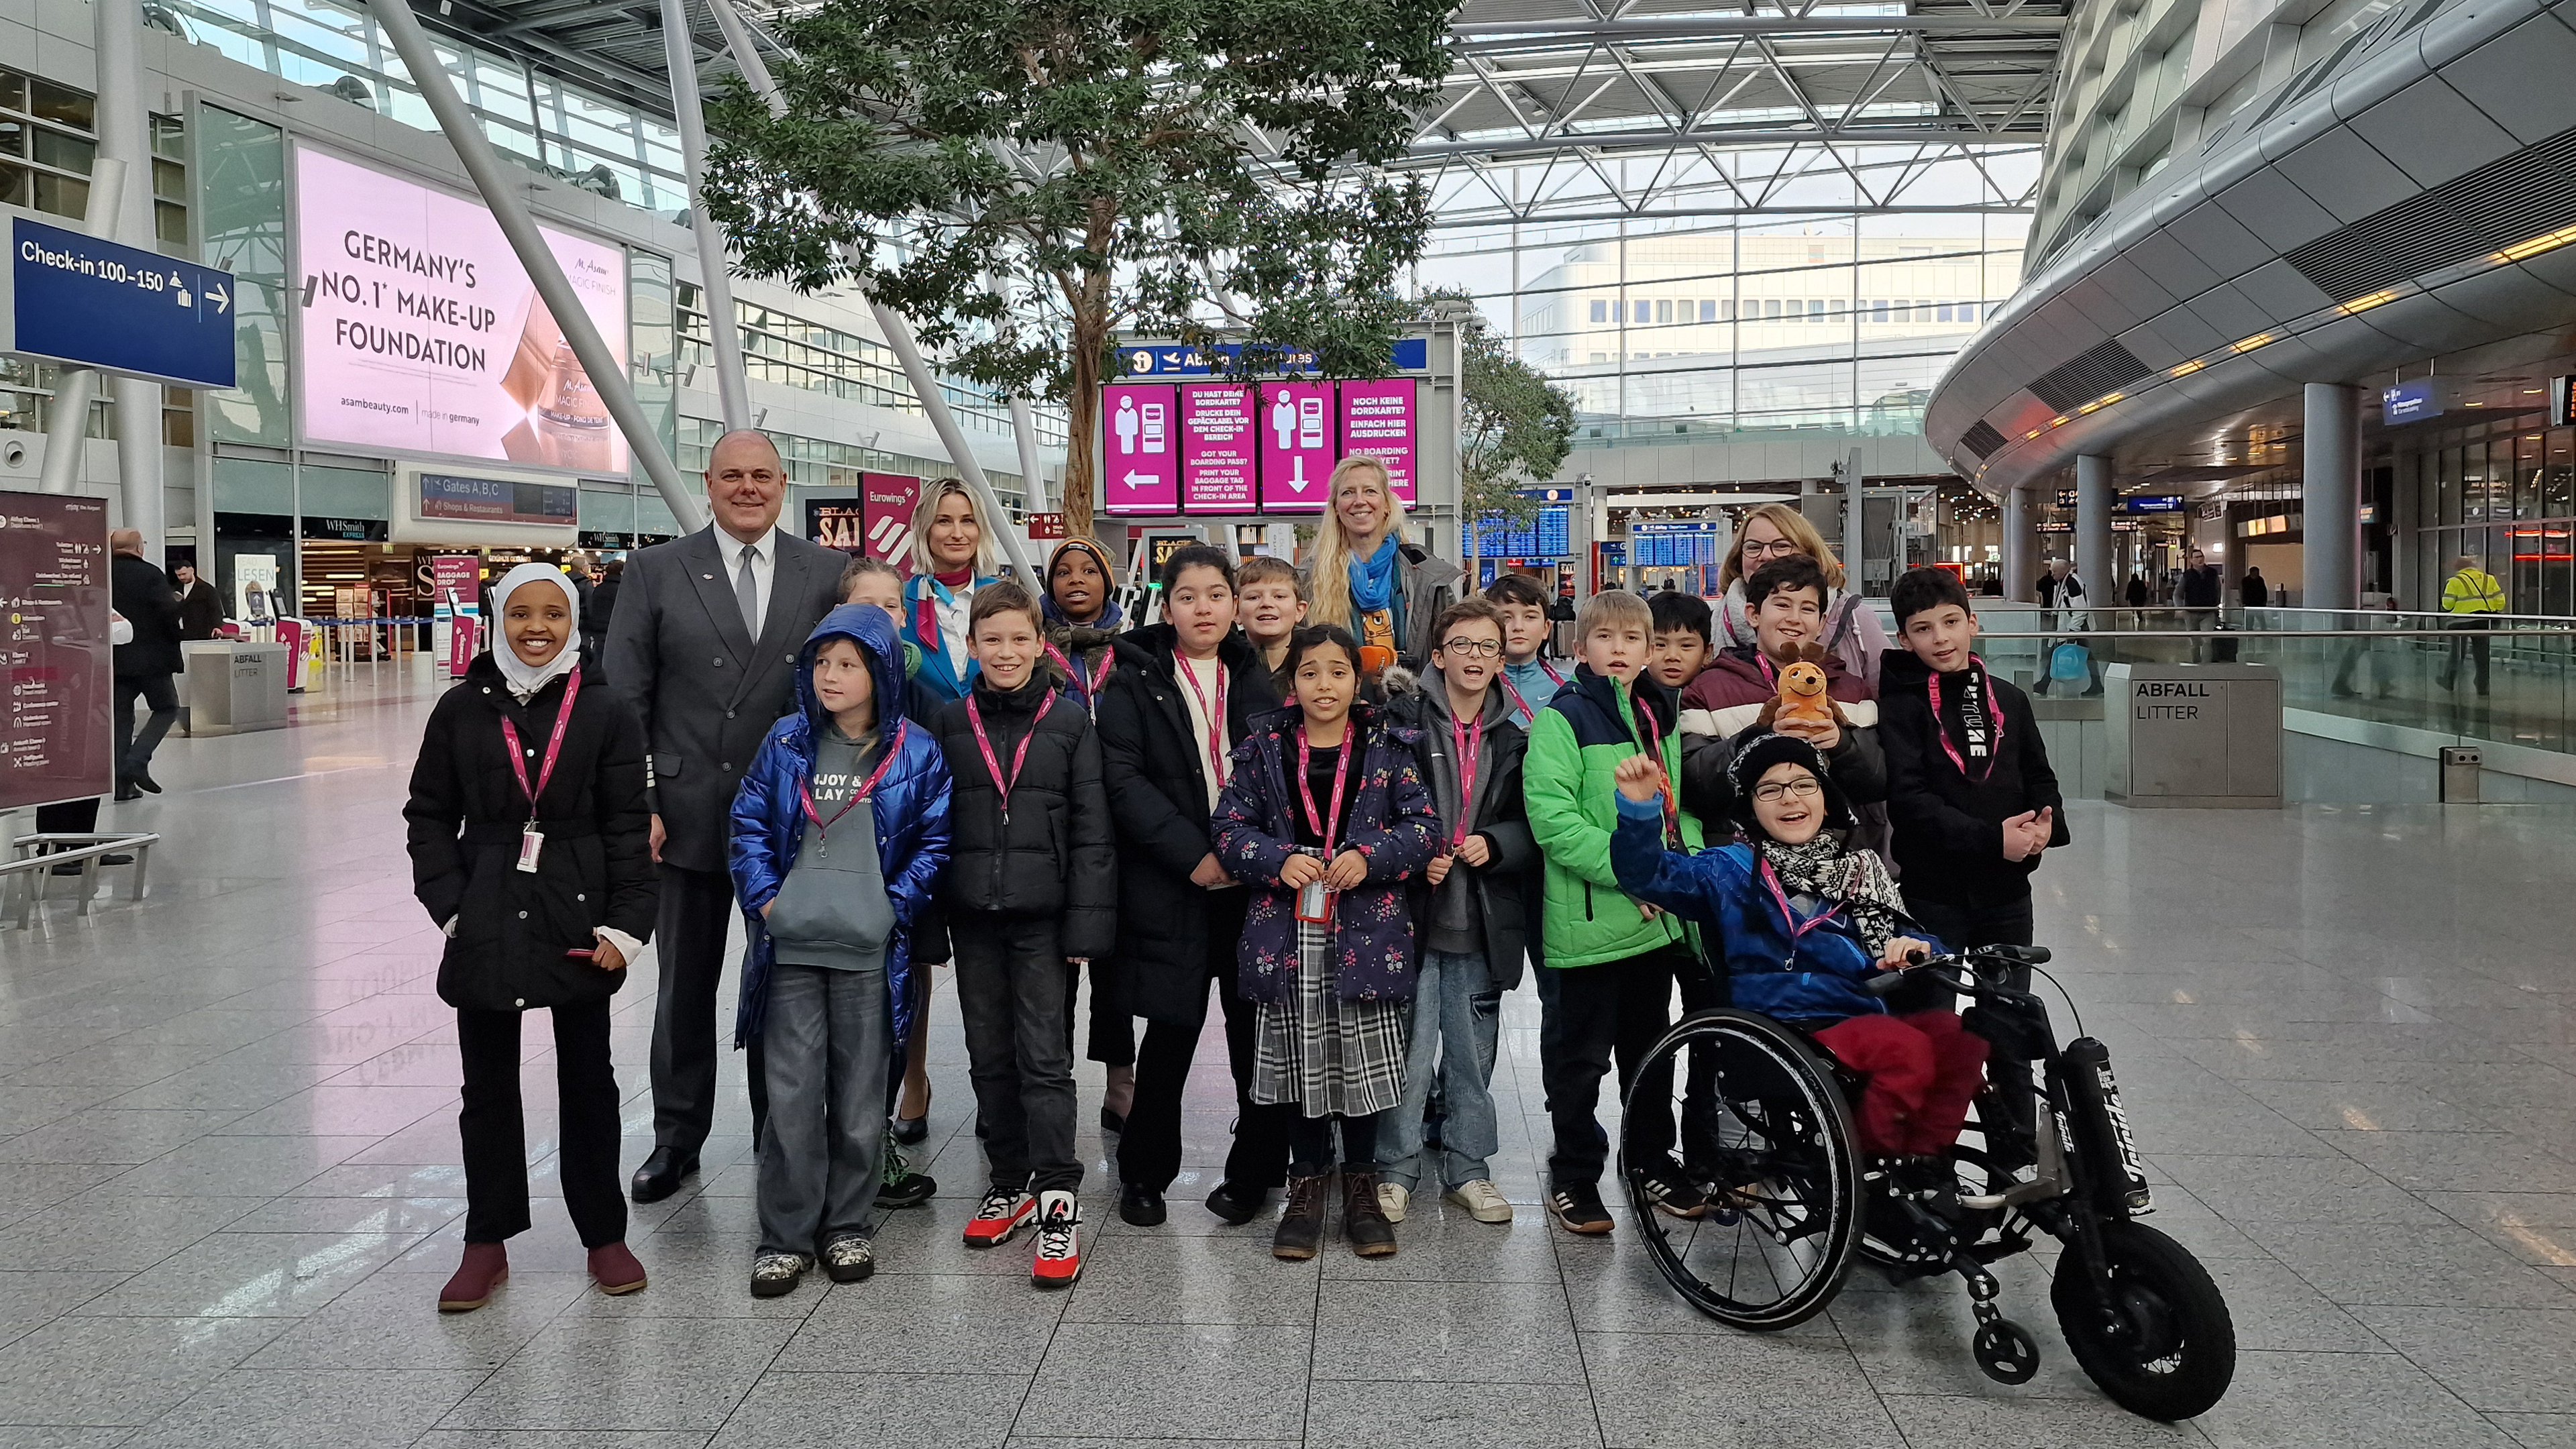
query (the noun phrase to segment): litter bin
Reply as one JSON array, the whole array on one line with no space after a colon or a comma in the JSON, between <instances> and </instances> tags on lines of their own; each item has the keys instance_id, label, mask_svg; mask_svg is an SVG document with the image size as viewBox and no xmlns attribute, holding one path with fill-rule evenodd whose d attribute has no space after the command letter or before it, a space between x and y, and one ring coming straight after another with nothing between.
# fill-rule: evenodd
<instances>
[{"instance_id":1,"label":"litter bin","mask_svg":"<svg viewBox=\"0 0 2576 1449\"><path fill-rule=\"evenodd\" d=\"M188 641L182 647L191 738L281 728L287 724L286 676L289 663L287 646L264 641Z\"/></svg>"},{"instance_id":2,"label":"litter bin","mask_svg":"<svg viewBox=\"0 0 2576 1449\"><path fill-rule=\"evenodd\" d=\"M2283 803L2281 680L2276 670L2261 664L2115 664L2105 669L2106 800L2133 807L2278 808Z\"/></svg>"},{"instance_id":3,"label":"litter bin","mask_svg":"<svg viewBox=\"0 0 2576 1449\"><path fill-rule=\"evenodd\" d=\"M2444 803L2479 803L2481 798L2482 748L2473 746L2450 746L2440 748L2440 800Z\"/></svg>"}]
</instances>

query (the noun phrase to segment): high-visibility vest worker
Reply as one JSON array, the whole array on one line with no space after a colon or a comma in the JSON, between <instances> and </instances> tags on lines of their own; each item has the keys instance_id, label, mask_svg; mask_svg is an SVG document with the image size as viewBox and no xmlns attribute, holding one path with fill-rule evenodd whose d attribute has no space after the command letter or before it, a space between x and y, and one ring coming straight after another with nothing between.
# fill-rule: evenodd
<instances>
[{"instance_id":1,"label":"high-visibility vest worker","mask_svg":"<svg viewBox=\"0 0 2576 1449\"><path fill-rule=\"evenodd\" d=\"M2497 578L2477 567L2474 562L2463 559L2459 568L2444 585L2441 609L2446 614L2503 613L2506 609L2506 599L2503 587Z\"/></svg>"}]
</instances>

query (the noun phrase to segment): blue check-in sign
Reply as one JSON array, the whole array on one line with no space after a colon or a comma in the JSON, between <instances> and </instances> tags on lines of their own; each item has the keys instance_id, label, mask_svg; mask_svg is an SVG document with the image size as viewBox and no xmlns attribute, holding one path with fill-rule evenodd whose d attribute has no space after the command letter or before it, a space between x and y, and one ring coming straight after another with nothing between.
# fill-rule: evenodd
<instances>
[{"instance_id":1,"label":"blue check-in sign","mask_svg":"<svg viewBox=\"0 0 2576 1449\"><path fill-rule=\"evenodd\" d=\"M231 273L120 244L9 211L0 215L8 239L8 260L0 279L0 353L87 367L193 388L228 389L236 385L234 330L235 283Z\"/></svg>"}]
</instances>

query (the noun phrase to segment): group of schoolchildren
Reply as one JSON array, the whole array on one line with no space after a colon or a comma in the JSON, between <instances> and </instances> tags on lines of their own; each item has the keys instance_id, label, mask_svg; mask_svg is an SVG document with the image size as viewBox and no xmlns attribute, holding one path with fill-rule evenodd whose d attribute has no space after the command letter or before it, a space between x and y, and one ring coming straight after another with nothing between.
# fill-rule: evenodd
<instances>
[{"instance_id":1,"label":"group of schoolchildren","mask_svg":"<svg viewBox=\"0 0 2576 1449\"><path fill-rule=\"evenodd\" d=\"M1056 549L1040 595L1007 578L906 579L861 560L799 659L799 707L773 729L734 806L732 873L752 930L736 1033L763 1044L770 1099L759 1150L755 1295L786 1294L817 1264L842 1283L870 1276L887 1119L908 1057L917 1065L928 963L952 958L990 1184L963 1233L979 1249L1031 1232L1036 1286L1066 1287L1081 1273L1073 1053L1079 985L1089 979L1088 1054L1108 1068L1102 1127L1117 1134L1120 1218L1151 1227L1180 1168L1184 1089L1215 985L1236 1093L1234 1140L1208 1209L1241 1226L1285 1189L1272 1252L1313 1258L1335 1208L1353 1253L1386 1256L1416 1195L1431 1192L1479 1223L1513 1218L1488 1166L1500 1143L1491 1083L1503 1001L1534 962L1549 1118L1547 1212L1571 1233L1612 1231L1598 1186L1610 1148L1596 1115L1604 1077L1628 1084L1673 1010L1729 1002L1803 1024L1868 1082L1856 1116L1862 1147L1892 1175L1925 1174L1960 1129L1988 1055L1938 991L1871 995L1861 983L1935 950L2030 939L2030 871L2065 835L2056 787L2024 696L1976 658L1974 609L1953 575L1926 568L1900 577L1890 599L1901 646L1855 659L1839 571L1802 517L1774 507L1748 521L1719 614L1694 595L1603 592L1582 608L1570 670L1543 658L1550 598L1513 574L1438 613L1426 657L1377 671L1352 631L1308 620L1307 583L1285 562L1186 546L1161 565L1159 623L1120 630L1106 555L1086 539ZM505 700L478 700L537 734L551 724L547 637L505 609L496 664ZM1662 1113L1630 1126L1630 1169L1642 1198L1680 1218L1712 1209ZM543 793L483 768L463 838L502 845ZM1821 668L1832 707L1792 718L1778 706L1782 673ZM602 794L641 785L624 737L598 756ZM613 884L631 895L635 862L612 848ZM602 956L632 955L633 936L602 928Z\"/></svg>"}]
</instances>

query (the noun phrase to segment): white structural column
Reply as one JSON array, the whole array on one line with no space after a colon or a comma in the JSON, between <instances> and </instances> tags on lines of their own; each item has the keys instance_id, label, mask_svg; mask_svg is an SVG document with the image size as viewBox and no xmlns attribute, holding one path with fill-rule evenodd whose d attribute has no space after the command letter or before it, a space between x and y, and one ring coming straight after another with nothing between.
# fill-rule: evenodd
<instances>
[{"instance_id":1,"label":"white structural column","mask_svg":"<svg viewBox=\"0 0 2576 1449\"><path fill-rule=\"evenodd\" d=\"M2310 383L2304 387L2304 405L2301 600L2309 608L2349 610L2359 607L2360 510L2360 389L2347 385Z\"/></svg>"},{"instance_id":2,"label":"white structural column","mask_svg":"<svg viewBox=\"0 0 2576 1449\"><path fill-rule=\"evenodd\" d=\"M2105 606L2116 600L2119 582L2113 578L2112 517L2115 505L2112 459L2103 455L2081 455L2076 459L2077 509L2075 569L2088 594L2088 603Z\"/></svg>"},{"instance_id":3,"label":"white structural column","mask_svg":"<svg viewBox=\"0 0 2576 1449\"><path fill-rule=\"evenodd\" d=\"M702 293L708 319L720 407L727 431L749 427L752 422L740 328L730 289L729 254L725 237L707 213L702 196L706 143L701 95L685 0L660 0L664 46L682 152L692 230L699 253Z\"/></svg>"},{"instance_id":4,"label":"white structural column","mask_svg":"<svg viewBox=\"0 0 2576 1449\"><path fill-rule=\"evenodd\" d=\"M1866 510L1861 448L1853 448L1841 469L1843 486L1842 555L1846 574L1845 589L1855 597L1867 595L1866 544L1865 518Z\"/></svg>"},{"instance_id":5,"label":"white structural column","mask_svg":"<svg viewBox=\"0 0 2576 1449\"><path fill-rule=\"evenodd\" d=\"M2031 551L2034 495L2028 486L2006 489L2002 502L2002 563L2004 595L2009 601L2033 602L2036 565Z\"/></svg>"},{"instance_id":6,"label":"white structural column","mask_svg":"<svg viewBox=\"0 0 2576 1449\"><path fill-rule=\"evenodd\" d=\"M38 490L48 493L73 493L82 477L88 416L99 374L88 368L59 368L48 418L46 448L40 471ZM125 163L119 158L102 156L93 164L83 226L94 236L113 236L124 193Z\"/></svg>"},{"instance_id":7,"label":"white structural column","mask_svg":"<svg viewBox=\"0 0 2576 1449\"><path fill-rule=\"evenodd\" d=\"M635 398L628 375L604 341L537 229L518 188L526 184L526 173L498 161L470 109L462 102L412 11L408 0L368 0L368 7L426 101L476 187L588 375L596 391L684 533L704 527L708 518L697 490L688 487Z\"/></svg>"},{"instance_id":8,"label":"white structural column","mask_svg":"<svg viewBox=\"0 0 2576 1449\"><path fill-rule=\"evenodd\" d=\"M961 478L977 498L987 517L999 523L1010 518L962 434L906 320L870 295L870 309ZM731 9L730 0L709 0L710 7L744 80L776 116L786 114L786 103L740 16ZM1019 529L997 526L1002 551L1015 570L1034 589L1043 588L1043 578L1031 560ZM1027 459L1034 449L1024 444L1022 456ZM369 0L378 6L391 0ZM1026 485L1035 489L1034 477Z\"/></svg>"},{"instance_id":9,"label":"white structural column","mask_svg":"<svg viewBox=\"0 0 2576 1449\"><path fill-rule=\"evenodd\" d=\"M156 247L148 125L139 85L140 0L93 0L97 85L95 115L99 156L123 163L122 175L106 183L120 191L119 202L97 234L150 251ZM166 541L160 383L121 375L110 378L116 424L124 526L142 533L146 558L163 560Z\"/></svg>"}]
</instances>

